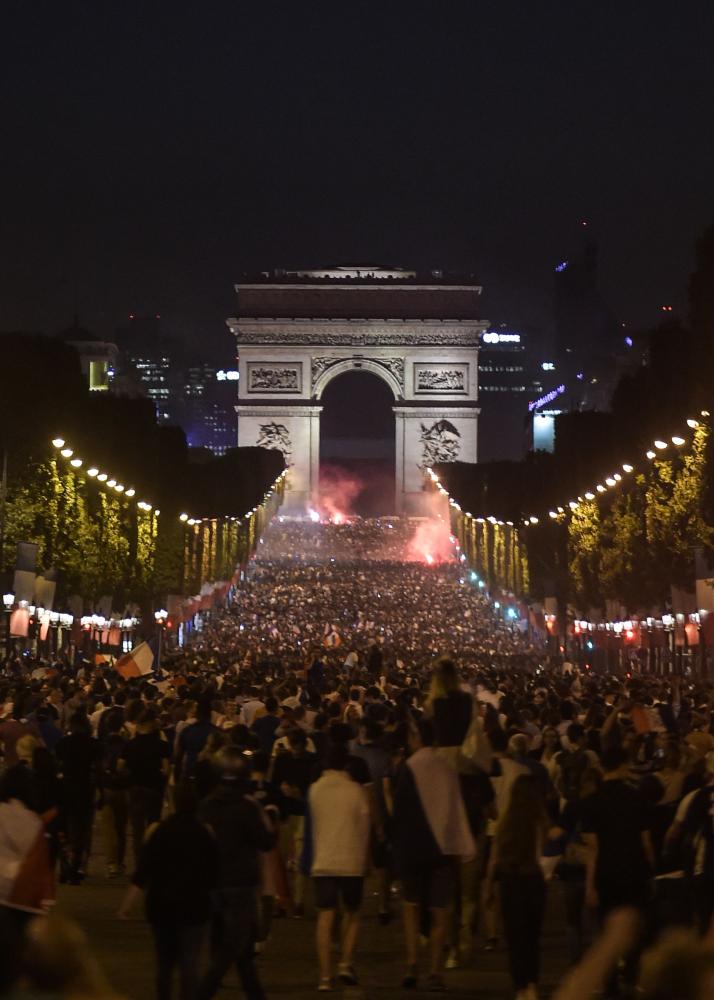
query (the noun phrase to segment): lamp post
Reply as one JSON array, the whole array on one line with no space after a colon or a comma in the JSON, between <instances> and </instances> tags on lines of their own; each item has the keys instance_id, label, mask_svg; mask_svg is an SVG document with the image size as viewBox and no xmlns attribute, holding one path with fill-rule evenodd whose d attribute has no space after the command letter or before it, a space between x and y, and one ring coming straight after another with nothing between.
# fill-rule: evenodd
<instances>
[{"instance_id":1,"label":"lamp post","mask_svg":"<svg viewBox=\"0 0 714 1000\"><path fill-rule=\"evenodd\" d=\"M155 612L154 616L158 630L157 670L161 668L162 646L165 626L168 617L168 613L164 608Z\"/></svg>"},{"instance_id":2,"label":"lamp post","mask_svg":"<svg viewBox=\"0 0 714 1000\"><path fill-rule=\"evenodd\" d=\"M11 642L10 631L10 623L11 613L15 600L15 595L12 593L5 593L3 596L3 605L6 613L5 622L5 644L6 654L9 655Z\"/></svg>"}]
</instances>

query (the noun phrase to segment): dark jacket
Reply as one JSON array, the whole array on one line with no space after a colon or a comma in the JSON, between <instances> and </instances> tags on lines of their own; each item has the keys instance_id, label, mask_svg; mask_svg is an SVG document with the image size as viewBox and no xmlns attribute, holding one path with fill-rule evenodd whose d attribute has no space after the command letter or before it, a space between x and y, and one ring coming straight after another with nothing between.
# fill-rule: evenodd
<instances>
[{"instance_id":1,"label":"dark jacket","mask_svg":"<svg viewBox=\"0 0 714 1000\"><path fill-rule=\"evenodd\" d=\"M259 852L271 850L275 842L275 834L270 830L259 804L248 797L244 784L223 782L203 803L200 810L200 817L212 830L217 840L220 860L220 870L219 887L223 889L237 889L258 887L260 880L260 865Z\"/></svg>"},{"instance_id":2,"label":"dark jacket","mask_svg":"<svg viewBox=\"0 0 714 1000\"><path fill-rule=\"evenodd\" d=\"M219 867L219 854L215 838L207 828L194 817L176 814L160 823L143 845L133 883L146 890L146 903L147 919L153 923L170 923L182 925L200 924L209 920L211 913L211 892L218 885Z\"/></svg>"}]
</instances>

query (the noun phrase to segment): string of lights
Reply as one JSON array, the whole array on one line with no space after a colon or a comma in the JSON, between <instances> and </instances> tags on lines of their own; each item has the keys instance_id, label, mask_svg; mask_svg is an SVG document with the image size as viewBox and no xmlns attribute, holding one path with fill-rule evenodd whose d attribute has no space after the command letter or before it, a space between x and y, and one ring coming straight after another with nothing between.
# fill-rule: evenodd
<instances>
[{"instance_id":1,"label":"string of lights","mask_svg":"<svg viewBox=\"0 0 714 1000\"><path fill-rule=\"evenodd\" d=\"M136 494L134 487L127 487L114 476L101 470L95 465L90 465L85 468L86 475L97 482L102 488L121 494L130 499L134 498ZM73 469L78 470L84 466L84 462L65 441L63 437L55 437L51 443L62 458L66 459ZM152 512L156 516L160 516L160 511L151 504L142 499L135 501L138 508L145 512Z\"/></svg>"},{"instance_id":2,"label":"string of lights","mask_svg":"<svg viewBox=\"0 0 714 1000\"><path fill-rule=\"evenodd\" d=\"M84 460L75 454L73 448L68 445L64 438L58 436L53 439L51 443L61 457L66 460L75 471L85 467L86 475L108 491L112 491L131 499L137 495L134 487L126 488L124 484L118 481L117 477L103 471L96 465L85 466ZM288 472L285 468L276 478L264 495L262 502L240 516L226 516L224 520L240 523L254 514L269 501L273 493L277 489ZM186 525L193 527L207 521L216 520L211 518L196 518L183 511L179 516L179 520ZM140 499L135 501L137 507L144 512L152 512L156 516L160 516L160 510L147 501Z\"/></svg>"},{"instance_id":3,"label":"string of lights","mask_svg":"<svg viewBox=\"0 0 714 1000\"><path fill-rule=\"evenodd\" d=\"M610 490L618 488L619 484L624 481L624 477L636 473L637 468L632 462L624 462L618 468L602 480L573 499L548 511L548 515L552 520L559 521L564 519L582 504L596 500ZM691 417L686 420L688 431L683 431L668 438L655 438L651 447L645 453L645 457L650 463L672 446L678 449L686 445L690 433L698 428L703 421L710 417L709 410L701 410L699 419ZM470 512L464 512L459 504L447 491L432 468L427 467L425 471L441 495L447 498L450 506L463 514L468 519L473 519L478 523L490 522L491 524L515 526L513 521L504 521L492 515L474 517ZM531 514L523 516L521 523L525 527L535 526L540 523L542 515Z\"/></svg>"}]
</instances>

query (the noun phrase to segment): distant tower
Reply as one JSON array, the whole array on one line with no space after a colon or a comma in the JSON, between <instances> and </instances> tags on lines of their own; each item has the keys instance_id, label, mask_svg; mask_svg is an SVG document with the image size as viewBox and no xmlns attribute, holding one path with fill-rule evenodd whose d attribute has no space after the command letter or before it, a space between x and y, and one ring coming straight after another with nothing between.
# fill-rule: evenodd
<instances>
[{"instance_id":1,"label":"distant tower","mask_svg":"<svg viewBox=\"0 0 714 1000\"><path fill-rule=\"evenodd\" d=\"M585 386L600 385L612 363L613 358L622 351L621 327L600 291L598 277L598 242L584 229L571 254L557 263L554 268L555 290L554 298L556 365L558 379L567 385L571 405L587 405Z\"/></svg>"}]
</instances>

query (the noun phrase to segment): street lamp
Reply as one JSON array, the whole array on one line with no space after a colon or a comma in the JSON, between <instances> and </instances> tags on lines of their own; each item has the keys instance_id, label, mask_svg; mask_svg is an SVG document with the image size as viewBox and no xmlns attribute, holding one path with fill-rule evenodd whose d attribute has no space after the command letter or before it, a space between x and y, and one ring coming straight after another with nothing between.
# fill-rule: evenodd
<instances>
[{"instance_id":1,"label":"street lamp","mask_svg":"<svg viewBox=\"0 0 714 1000\"><path fill-rule=\"evenodd\" d=\"M15 594L8 592L3 595L3 604L6 615L5 624L6 628L5 643L6 653L9 654L11 641L10 630L10 623L11 613L15 600Z\"/></svg>"}]
</instances>

